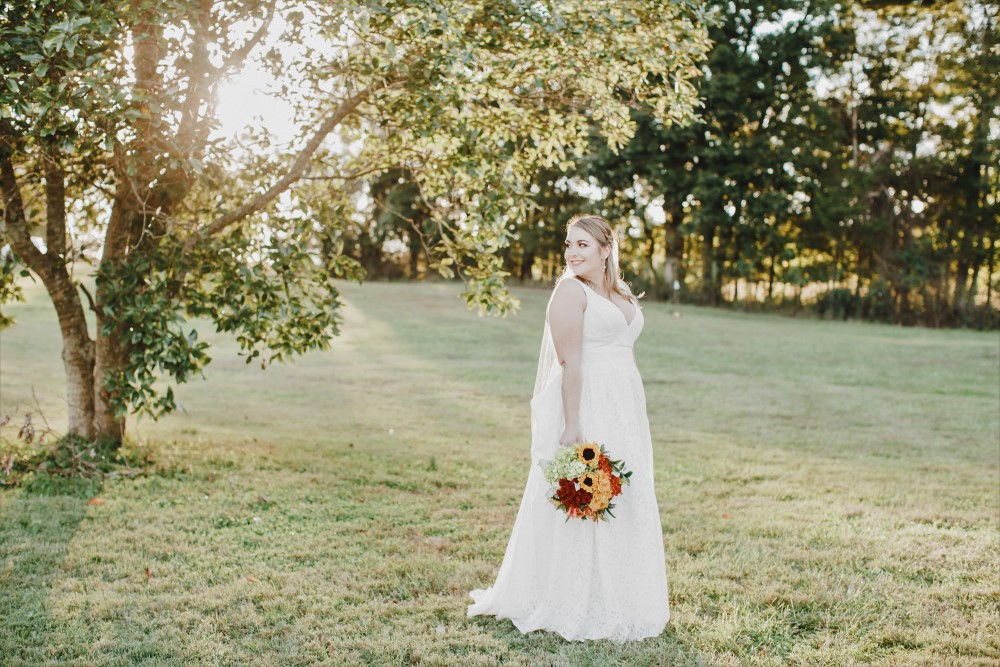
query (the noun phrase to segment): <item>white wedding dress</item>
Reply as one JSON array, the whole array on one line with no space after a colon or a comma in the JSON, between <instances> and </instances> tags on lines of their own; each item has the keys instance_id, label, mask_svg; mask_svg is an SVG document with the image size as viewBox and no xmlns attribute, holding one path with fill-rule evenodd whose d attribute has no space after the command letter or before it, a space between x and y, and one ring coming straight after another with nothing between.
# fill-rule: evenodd
<instances>
[{"instance_id":1,"label":"white wedding dress","mask_svg":"<svg viewBox=\"0 0 1000 667\"><path fill-rule=\"evenodd\" d=\"M486 590L472 590L468 616L487 615L511 619L519 631L549 630L569 640L608 639L620 642L658 636L670 618L661 523L654 491L651 441L642 382L634 361L633 346L643 327L643 314L637 306L631 323L617 305L574 278L566 277L555 289L584 289L587 301L583 322L580 422L583 438L603 444L612 459L622 459L632 473L631 482L615 500L614 517L607 522L573 519L566 521L566 515L548 502L551 492L538 462L552 458L564 426L560 370L546 321L534 398L531 402L532 428L532 464L512 533L494 585Z\"/></svg>"}]
</instances>

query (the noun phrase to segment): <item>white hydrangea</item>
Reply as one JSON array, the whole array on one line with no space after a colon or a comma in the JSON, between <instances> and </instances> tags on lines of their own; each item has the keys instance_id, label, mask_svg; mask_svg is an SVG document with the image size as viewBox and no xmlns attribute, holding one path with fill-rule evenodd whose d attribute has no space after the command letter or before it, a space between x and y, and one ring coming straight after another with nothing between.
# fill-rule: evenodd
<instances>
[{"instance_id":1,"label":"white hydrangea","mask_svg":"<svg viewBox=\"0 0 1000 667\"><path fill-rule=\"evenodd\" d=\"M557 486L561 478L573 479L582 475L589 469L579 461L575 446L562 446L556 451L554 458L545 465L544 474L546 481L553 487Z\"/></svg>"}]
</instances>

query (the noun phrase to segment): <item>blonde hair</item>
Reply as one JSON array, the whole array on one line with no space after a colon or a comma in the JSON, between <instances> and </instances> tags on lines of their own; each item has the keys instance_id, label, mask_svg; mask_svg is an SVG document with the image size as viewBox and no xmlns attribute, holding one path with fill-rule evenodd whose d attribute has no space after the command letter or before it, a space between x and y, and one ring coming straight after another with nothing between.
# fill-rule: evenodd
<instances>
[{"instance_id":1,"label":"blonde hair","mask_svg":"<svg viewBox=\"0 0 1000 667\"><path fill-rule=\"evenodd\" d=\"M605 290L610 295L612 291L633 302L637 302L638 297L632 293L621 272L619 262L618 243L614 230L608 221L599 215L591 214L577 214L571 218L567 224L567 232L574 227L580 228L594 238L601 248L609 251L603 274L603 282ZM559 280L568 275L569 269L568 264Z\"/></svg>"}]
</instances>

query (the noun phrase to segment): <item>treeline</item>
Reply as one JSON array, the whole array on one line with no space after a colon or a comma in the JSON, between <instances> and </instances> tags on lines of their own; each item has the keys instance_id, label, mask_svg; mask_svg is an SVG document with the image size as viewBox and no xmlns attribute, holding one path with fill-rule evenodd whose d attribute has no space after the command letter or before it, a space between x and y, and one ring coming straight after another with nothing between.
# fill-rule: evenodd
<instances>
[{"instance_id":1,"label":"treeline","mask_svg":"<svg viewBox=\"0 0 1000 667\"><path fill-rule=\"evenodd\" d=\"M554 170L544 174L528 194L535 206L527 225L519 225L500 252L514 281L549 282L562 264L563 223L576 211L600 211L619 225L626 278L650 298L751 309L810 310L827 317L852 318L909 325L991 327L1000 325L998 259L998 122L1000 57L997 5L973 2L924 3L740 2L715 5L714 49L705 65L700 91L704 104L698 124L668 128L637 111L633 116L638 128L633 141L616 153L597 143L572 172ZM398 170L367 184L361 221L343 232L346 251L361 262L370 278L420 279L437 273L424 250L439 242L417 188Z\"/></svg>"}]
</instances>

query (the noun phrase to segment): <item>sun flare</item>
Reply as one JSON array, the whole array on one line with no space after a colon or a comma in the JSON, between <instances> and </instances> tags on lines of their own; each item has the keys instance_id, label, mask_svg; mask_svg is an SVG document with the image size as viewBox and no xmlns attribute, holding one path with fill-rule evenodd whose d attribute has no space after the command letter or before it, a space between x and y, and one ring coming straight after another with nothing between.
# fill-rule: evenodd
<instances>
[{"instance_id":1,"label":"sun flare","mask_svg":"<svg viewBox=\"0 0 1000 667\"><path fill-rule=\"evenodd\" d=\"M219 131L222 136L228 139L237 137L247 130L264 127L271 133L275 141L282 142L290 141L294 137L295 131L292 109L289 105L268 92L277 88L279 84L271 75L252 66L249 66L220 86L217 98L217 112L220 125Z\"/></svg>"}]
</instances>

